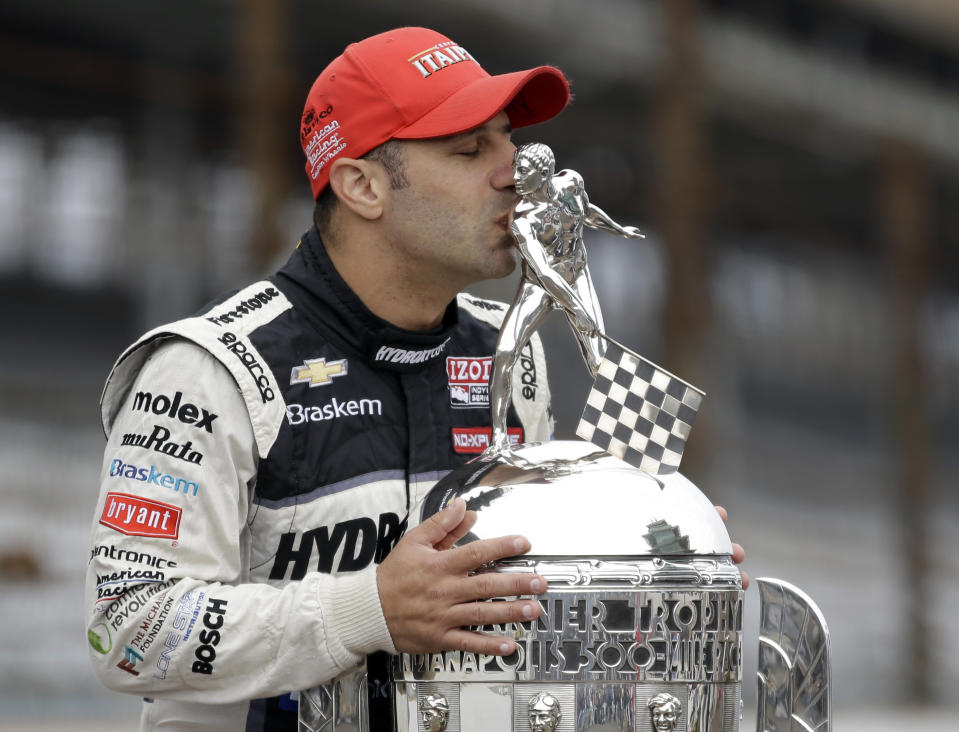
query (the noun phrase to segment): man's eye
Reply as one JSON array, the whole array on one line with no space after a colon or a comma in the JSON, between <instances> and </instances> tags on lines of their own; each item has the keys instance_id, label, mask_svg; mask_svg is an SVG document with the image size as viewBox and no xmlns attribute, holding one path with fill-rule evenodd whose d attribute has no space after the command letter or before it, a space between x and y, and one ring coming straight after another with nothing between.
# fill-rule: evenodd
<instances>
[{"instance_id":1,"label":"man's eye","mask_svg":"<svg viewBox=\"0 0 959 732\"><path fill-rule=\"evenodd\" d=\"M461 151L458 154L469 157L475 157L479 152L479 147L477 147L469 150Z\"/></svg>"}]
</instances>

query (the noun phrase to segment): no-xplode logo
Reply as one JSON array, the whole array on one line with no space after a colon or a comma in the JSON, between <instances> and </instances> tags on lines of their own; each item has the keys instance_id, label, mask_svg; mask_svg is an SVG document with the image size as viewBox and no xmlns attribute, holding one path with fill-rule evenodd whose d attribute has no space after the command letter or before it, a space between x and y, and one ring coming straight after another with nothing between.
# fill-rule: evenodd
<instances>
[{"instance_id":1,"label":"no-xplode logo","mask_svg":"<svg viewBox=\"0 0 959 732\"><path fill-rule=\"evenodd\" d=\"M454 451L463 454L475 454L482 453L490 444L492 433L492 427L475 427L471 428L452 428L452 439ZM514 447L522 443L522 437L523 433L521 428L508 428L507 432L510 443Z\"/></svg>"}]
</instances>

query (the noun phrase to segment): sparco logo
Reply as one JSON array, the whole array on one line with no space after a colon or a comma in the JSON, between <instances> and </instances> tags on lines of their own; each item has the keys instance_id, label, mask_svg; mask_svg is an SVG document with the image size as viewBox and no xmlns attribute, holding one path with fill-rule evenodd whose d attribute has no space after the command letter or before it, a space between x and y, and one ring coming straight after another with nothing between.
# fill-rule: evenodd
<instances>
[{"instance_id":1,"label":"sparco logo","mask_svg":"<svg viewBox=\"0 0 959 732\"><path fill-rule=\"evenodd\" d=\"M182 509L165 503L123 493L108 492L99 523L127 535L177 539Z\"/></svg>"},{"instance_id":2,"label":"sparco logo","mask_svg":"<svg viewBox=\"0 0 959 732\"><path fill-rule=\"evenodd\" d=\"M537 388L536 367L531 343L527 342L521 353L520 361L521 367L522 394L524 398L531 401L535 400Z\"/></svg>"},{"instance_id":3,"label":"sparco logo","mask_svg":"<svg viewBox=\"0 0 959 732\"><path fill-rule=\"evenodd\" d=\"M126 463L119 459L114 459L111 464L110 477L124 478L152 484L179 492L185 495L196 495L198 491L198 483L160 472L152 465L148 466L149 469Z\"/></svg>"},{"instance_id":4,"label":"sparco logo","mask_svg":"<svg viewBox=\"0 0 959 732\"><path fill-rule=\"evenodd\" d=\"M387 346L383 346L378 349L374 355L373 360L374 362L409 365L421 364L443 353L450 339L448 337L444 342L437 346L429 349L415 350Z\"/></svg>"},{"instance_id":5,"label":"sparco logo","mask_svg":"<svg viewBox=\"0 0 959 732\"><path fill-rule=\"evenodd\" d=\"M220 629L223 625L227 601L210 597L203 618L204 629L199 632L198 639L200 643L195 652L195 660L192 666L192 672L209 675L213 673L212 663L216 657L216 647L221 639Z\"/></svg>"},{"instance_id":6,"label":"sparco logo","mask_svg":"<svg viewBox=\"0 0 959 732\"><path fill-rule=\"evenodd\" d=\"M225 311L218 315L206 317L206 319L211 322L218 325L230 324L263 307L280 294L274 287L269 287L264 290L255 294L249 298L238 302L235 301L230 303L234 308Z\"/></svg>"},{"instance_id":7,"label":"sparco logo","mask_svg":"<svg viewBox=\"0 0 959 732\"><path fill-rule=\"evenodd\" d=\"M447 357L447 369L450 394L450 404L455 408L486 407L490 406L489 391L489 380L493 361L493 357Z\"/></svg>"},{"instance_id":8,"label":"sparco logo","mask_svg":"<svg viewBox=\"0 0 959 732\"><path fill-rule=\"evenodd\" d=\"M271 401L275 398L275 394L270 385L270 380L264 368L245 343L239 340L236 335L230 332L226 332L218 338L219 342L226 346L240 361L252 376L264 403Z\"/></svg>"},{"instance_id":9,"label":"sparco logo","mask_svg":"<svg viewBox=\"0 0 959 732\"><path fill-rule=\"evenodd\" d=\"M288 404L286 408L287 418L290 425L297 425L309 422L326 421L349 416L382 415L382 402L377 399L366 399L341 401L334 398L328 403L318 406L295 404Z\"/></svg>"},{"instance_id":10,"label":"sparco logo","mask_svg":"<svg viewBox=\"0 0 959 732\"><path fill-rule=\"evenodd\" d=\"M171 434L169 430L156 424L149 436L136 433L125 433L121 440L121 445L140 447L162 453L171 457L199 465L202 461L203 455L197 451L192 449L192 441L187 441L182 444L169 440Z\"/></svg>"},{"instance_id":11,"label":"sparco logo","mask_svg":"<svg viewBox=\"0 0 959 732\"><path fill-rule=\"evenodd\" d=\"M286 579L288 569L293 565L288 579L301 580L310 569L310 564L316 550L315 570L322 573L332 573L338 556L337 572L357 571L369 566L371 562L380 564L402 535L406 525L406 520L401 521L395 513L381 513L377 522L367 516L340 522L331 527L325 526L303 532L297 549L292 548L297 534L293 532L284 533L281 537L269 579Z\"/></svg>"},{"instance_id":12,"label":"sparco logo","mask_svg":"<svg viewBox=\"0 0 959 732\"><path fill-rule=\"evenodd\" d=\"M452 428L452 440L454 449L457 453L468 454L477 454L483 452L490 444L492 429L488 427L476 427L474 428ZM522 442L522 428L508 428L507 432L511 445L516 446Z\"/></svg>"},{"instance_id":13,"label":"sparco logo","mask_svg":"<svg viewBox=\"0 0 959 732\"><path fill-rule=\"evenodd\" d=\"M182 403L182 392L177 391L172 398L162 394L153 395L149 392L137 392L134 397L132 409L159 415L165 415L196 428L203 428L209 433L213 433L212 422L219 416L191 403Z\"/></svg>"},{"instance_id":14,"label":"sparco logo","mask_svg":"<svg viewBox=\"0 0 959 732\"><path fill-rule=\"evenodd\" d=\"M420 74L425 78L446 67L466 61L477 62L465 49L451 41L446 41L413 55L409 61Z\"/></svg>"}]
</instances>

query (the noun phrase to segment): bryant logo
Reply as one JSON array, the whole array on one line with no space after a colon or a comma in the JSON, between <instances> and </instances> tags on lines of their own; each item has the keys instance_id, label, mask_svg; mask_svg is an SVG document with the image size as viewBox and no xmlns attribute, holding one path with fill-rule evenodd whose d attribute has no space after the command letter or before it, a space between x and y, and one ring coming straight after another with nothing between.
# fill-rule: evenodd
<instances>
[{"instance_id":1,"label":"bryant logo","mask_svg":"<svg viewBox=\"0 0 959 732\"><path fill-rule=\"evenodd\" d=\"M348 359L343 359L327 362L325 358L307 359L303 364L292 368L290 384L307 383L311 388L330 384L333 378L347 375Z\"/></svg>"},{"instance_id":2,"label":"bryant logo","mask_svg":"<svg viewBox=\"0 0 959 732\"><path fill-rule=\"evenodd\" d=\"M491 370L493 363L493 357L447 357L447 368L451 407L457 408L467 408L490 407L489 390L489 383Z\"/></svg>"},{"instance_id":3,"label":"bryant logo","mask_svg":"<svg viewBox=\"0 0 959 732\"><path fill-rule=\"evenodd\" d=\"M108 492L99 523L126 535L148 537L177 539L182 512L180 508L162 502L122 493Z\"/></svg>"},{"instance_id":4,"label":"bryant logo","mask_svg":"<svg viewBox=\"0 0 959 732\"><path fill-rule=\"evenodd\" d=\"M425 78L442 69L468 60L478 63L466 50L450 41L446 41L416 54L408 60L421 75Z\"/></svg>"},{"instance_id":5,"label":"bryant logo","mask_svg":"<svg viewBox=\"0 0 959 732\"><path fill-rule=\"evenodd\" d=\"M454 451L463 454L480 454L489 446L492 434L492 427L476 427L474 428L452 428L452 439ZM521 428L507 428L510 444L515 447L523 442L523 432Z\"/></svg>"}]
</instances>

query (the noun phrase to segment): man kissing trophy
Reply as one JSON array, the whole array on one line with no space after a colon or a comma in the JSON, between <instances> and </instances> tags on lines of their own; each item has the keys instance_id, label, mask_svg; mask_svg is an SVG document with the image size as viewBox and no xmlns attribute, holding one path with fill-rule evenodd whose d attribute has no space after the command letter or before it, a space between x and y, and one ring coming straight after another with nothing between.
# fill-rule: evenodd
<instances>
[{"instance_id":1,"label":"man kissing trophy","mask_svg":"<svg viewBox=\"0 0 959 732\"><path fill-rule=\"evenodd\" d=\"M569 169L556 173L552 150L538 142L518 149L513 162L517 191L521 196L511 226L523 259L523 278L500 331L491 377L492 438L488 450L438 483L410 518L419 522L462 498L477 520L457 546L488 537L522 533L531 541L529 553L492 563L483 572L534 572L548 580L538 619L474 629L516 639L516 652L503 658L456 650L426 654L400 654L392 658L391 720L370 717L373 683L355 685L342 692L357 695L354 714L329 718L311 711L309 691L300 699L301 730L395 730L399 732L564 732L737 732L741 721L743 586L725 526L709 499L677 470L704 393L607 337L586 262L583 227L602 229L630 238L642 237L635 227L622 227L589 201L581 176ZM832 731L828 630L819 609L799 590L780 580L759 579L760 607L757 732ZM506 424L511 368L539 323L552 310L561 310L570 321L594 381L576 433L582 440L510 445Z\"/></svg>"}]
</instances>

